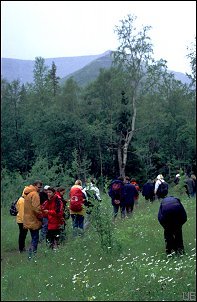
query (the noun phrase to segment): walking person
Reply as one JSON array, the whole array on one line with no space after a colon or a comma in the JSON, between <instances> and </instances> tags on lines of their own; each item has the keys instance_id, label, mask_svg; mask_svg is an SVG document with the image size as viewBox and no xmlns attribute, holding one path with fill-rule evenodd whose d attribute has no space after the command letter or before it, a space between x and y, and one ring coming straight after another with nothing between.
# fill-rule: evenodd
<instances>
[{"instance_id":1,"label":"walking person","mask_svg":"<svg viewBox=\"0 0 197 302\"><path fill-rule=\"evenodd\" d=\"M156 179L154 191L154 193L157 197L158 199L163 198L168 194L168 184L166 183L162 174L159 174Z\"/></svg>"},{"instance_id":2,"label":"walking person","mask_svg":"<svg viewBox=\"0 0 197 302\"><path fill-rule=\"evenodd\" d=\"M16 221L19 227L19 236L18 238L19 252L22 253L25 251L26 251L25 246L25 242L28 231L28 230L23 227L24 211L24 189L22 195L20 198L19 198L16 204L16 208L18 212L16 217Z\"/></svg>"},{"instance_id":3,"label":"walking person","mask_svg":"<svg viewBox=\"0 0 197 302\"><path fill-rule=\"evenodd\" d=\"M23 222L24 228L29 230L31 235L31 244L29 248L29 259L36 255L37 251L37 248L39 240L39 230L41 229L42 223L42 215L40 203L40 198L39 193L41 189L43 184L40 180L36 180L33 184L26 187L25 186L24 193L24 217Z\"/></svg>"},{"instance_id":4,"label":"walking person","mask_svg":"<svg viewBox=\"0 0 197 302\"><path fill-rule=\"evenodd\" d=\"M151 179L147 179L149 180L143 185L142 190L142 196L144 196L146 200L150 200L148 201L153 202L154 200L154 195L155 197L154 190L154 186L155 188L154 184Z\"/></svg>"},{"instance_id":5,"label":"walking person","mask_svg":"<svg viewBox=\"0 0 197 302\"><path fill-rule=\"evenodd\" d=\"M130 217L133 211L134 204L136 196L138 196L138 191L135 186L130 183L130 179L127 175L124 179L123 195L124 197L125 210L128 218Z\"/></svg>"},{"instance_id":6,"label":"walking person","mask_svg":"<svg viewBox=\"0 0 197 302\"><path fill-rule=\"evenodd\" d=\"M195 183L194 179L190 176L186 175L185 184L186 189L186 193L190 199L190 197L194 197L195 193Z\"/></svg>"},{"instance_id":7,"label":"walking person","mask_svg":"<svg viewBox=\"0 0 197 302\"><path fill-rule=\"evenodd\" d=\"M111 202L113 207L113 214L114 220L115 220L118 214L119 208L121 213L121 218L125 219L125 211L124 194L123 189L124 185L124 181L123 183L124 178L120 176L119 177L111 182L108 194L111 198Z\"/></svg>"}]
</instances>

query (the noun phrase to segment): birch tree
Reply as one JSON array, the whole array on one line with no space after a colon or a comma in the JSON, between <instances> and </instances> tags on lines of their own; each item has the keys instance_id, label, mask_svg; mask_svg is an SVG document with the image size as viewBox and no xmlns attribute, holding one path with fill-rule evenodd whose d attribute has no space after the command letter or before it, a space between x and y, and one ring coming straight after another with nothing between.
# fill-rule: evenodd
<instances>
[{"instance_id":1,"label":"birch tree","mask_svg":"<svg viewBox=\"0 0 197 302\"><path fill-rule=\"evenodd\" d=\"M149 26L144 26L139 32L134 24L136 19L135 16L128 15L125 19L120 21L121 25L115 27L115 33L117 33L119 44L117 50L113 52L113 62L114 66L122 70L124 74L125 85L127 88L127 94L129 97L128 105L130 109L131 118L130 119L130 123L127 122L127 127L126 131L120 131L119 134L118 145L117 149L118 155L119 171L121 176L125 177L125 169L127 162L128 147L135 133L137 113L137 103L143 92L143 88L147 87L147 81L149 81L149 87L153 86L159 79L162 74L162 67L165 67L165 61L161 60L157 62L153 59L153 51L152 46L148 32L151 27Z\"/></svg>"}]
</instances>

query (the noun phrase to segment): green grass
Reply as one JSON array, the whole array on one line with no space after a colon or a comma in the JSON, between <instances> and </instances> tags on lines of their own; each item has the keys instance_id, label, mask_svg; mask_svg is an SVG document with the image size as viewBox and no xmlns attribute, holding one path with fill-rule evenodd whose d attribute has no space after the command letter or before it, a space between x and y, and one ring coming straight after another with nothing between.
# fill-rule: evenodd
<instances>
[{"instance_id":1,"label":"green grass","mask_svg":"<svg viewBox=\"0 0 197 302\"><path fill-rule=\"evenodd\" d=\"M97 232L93 225L89 227L82 238L72 239L71 219L68 220L67 233L68 237L66 243L55 252L48 250L45 245L39 245L37 256L33 261L27 261L27 254L19 254L17 250L18 228L14 217L9 216L8 212L2 211L2 231L1 235L2 265L2 278L1 301L116 301L183 301L183 294L186 298L189 292L194 298L195 286L195 245L195 224L196 202L194 198L180 197L187 212L188 220L183 227L183 235L186 254L180 257L176 256L168 259L166 255L162 228L158 222L157 217L159 202L150 203L145 201L141 195L139 202L139 207L134 210L132 217L123 221L118 216L117 220L113 225L111 217L112 207L109 197L103 198L101 211L102 215L98 220L102 227L107 225L108 231L104 232ZM28 232L27 247L30 242L30 236Z\"/></svg>"}]
</instances>

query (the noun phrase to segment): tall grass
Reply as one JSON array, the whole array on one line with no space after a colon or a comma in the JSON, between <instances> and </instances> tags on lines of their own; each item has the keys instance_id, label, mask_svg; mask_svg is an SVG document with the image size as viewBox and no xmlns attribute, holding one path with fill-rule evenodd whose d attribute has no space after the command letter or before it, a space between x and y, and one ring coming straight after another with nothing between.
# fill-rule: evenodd
<instances>
[{"instance_id":1,"label":"tall grass","mask_svg":"<svg viewBox=\"0 0 197 302\"><path fill-rule=\"evenodd\" d=\"M183 227L183 238L186 252L185 256L166 258L162 227L158 224L157 215L160 201L155 201L152 205L140 196L139 207L134 209L132 217L124 220L118 217L114 224L112 220L112 206L109 198L104 196L97 221L92 223L83 236L75 239L72 238L71 220L68 220L67 229L67 241L55 252L47 249L45 244L38 246L37 257L32 261L28 261L27 254L21 254L17 253L18 228L14 218L7 213L2 212L2 238L1 242L2 256L2 278L1 301L8 301L117 301L182 301L187 297L195 295L195 245L195 218L196 206L195 199L182 196L181 200L187 212L188 220ZM27 246L30 242L30 237L28 233Z\"/></svg>"}]
</instances>

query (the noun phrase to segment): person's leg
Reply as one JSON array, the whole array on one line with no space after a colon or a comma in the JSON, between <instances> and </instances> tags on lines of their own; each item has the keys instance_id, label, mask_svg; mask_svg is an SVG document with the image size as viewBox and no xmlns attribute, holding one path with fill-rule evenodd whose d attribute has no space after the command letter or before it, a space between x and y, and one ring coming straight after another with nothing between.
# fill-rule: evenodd
<instances>
[{"instance_id":1,"label":"person's leg","mask_svg":"<svg viewBox=\"0 0 197 302\"><path fill-rule=\"evenodd\" d=\"M173 230L170 228L165 228L164 231L164 236L166 247L166 251L167 255L171 254L174 249L174 237Z\"/></svg>"},{"instance_id":2,"label":"person's leg","mask_svg":"<svg viewBox=\"0 0 197 302\"><path fill-rule=\"evenodd\" d=\"M54 242L53 249L57 249L60 243L60 229L56 229L58 230L54 230Z\"/></svg>"},{"instance_id":3,"label":"person's leg","mask_svg":"<svg viewBox=\"0 0 197 302\"><path fill-rule=\"evenodd\" d=\"M154 200L154 196L151 195L150 198L150 202L153 202Z\"/></svg>"},{"instance_id":4,"label":"person's leg","mask_svg":"<svg viewBox=\"0 0 197 302\"><path fill-rule=\"evenodd\" d=\"M80 236L83 235L84 231L84 216L82 215L77 215L78 222L79 234Z\"/></svg>"},{"instance_id":5,"label":"person's leg","mask_svg":"<svg viewBox=\"0 0 197 302\"><path fill-rule=\"evenodd\" d=\"M30 228L31 240L31 245L29 249L29 258L30 258L37 253L37 249L39 238L39 230L31 230Z\"/></svg>"},{"instance_id":6,"label":"person's leg","mask_svg":"<svg viewBox=\"0 0 197 302\"><path fill-rule=\"evenodd\" d=\"M47 233L46 238L48 245L49 248L53 248L54 242L53 230L48 230Z\"/></svg>"},{"instance_id":7,"label":"person's leg","mask_svg":"<svg viewBox=\"0 0 197 302\"><path fill-rule=\"evenodd\" d=\"M121 214L121 218L124 219L125 217L125 205L121 205L120 208Z\"/></svg>"},{"instance_id":8,"label":"person's leg","mask_svg":"<svg viewBox=\"0 0 197 302\"><path fill-rule=\"evenodd\" d=\"M132 215L134 205L134 203L130 203L130 204L126 206L126 212L127 216L125 217L130 218Z\"/></svg>"},{"instance_id":9,"label":"person's leg","mask_svg":"<svg viewBox=\"0 0 197 302\"><path fill-rule=\"evenodd\" d=\"M119 208L119 205L113 205L113 211L114 219L117 217Z\"/></svg>"},{"instance_id":10,"label":"person's leg","mask_svg":"<svg viewBox=\"0 0 197 302\"><path fill-rule=\"evenodd\" d=\"M28 230L23 228L23 223L18 223L19 229L19 239L18 237L19 251L21 252L25 251L25 241L27 234Z\"/></svg>"},{"instance_id":11,"label":"person's leg","mask_svg":"<svg viewBox=\"0 0 197 302\"><path fill-rule=\"evenodd\" d=\"M41 231L40 240L42 242L46 240L46 237L48 229L48 218L44 217L42 220L42 227Z\"/></svg>"},{"instance_id":12,"label":"person's leg","mask_svg":"<svg viewBox=\"0 0 197 302\"><path fill-rule=\"evenodd\" d=\"M125 217L129 217L130 213L130 205L127 204L125 207L125 213L127 216Z\"/></svg>"},{"instance_id":13,"label":"person's leg","mask_svg":"<svg viewBox=\"0 0 197 302\"><path fill-rule=\"evenodd\" d=\"M51 230L51 246L49 246L53 249L54 249L56 241L56 234L55 230Z\"/></svg>"},{"instance_id":14,"label":"person's leg","mask_svg":"<svg viewBox=\"0 0 197 302\"><path fill-rule=\"evenodd\" d=\"M175 233L175 252L179 254L184 254L184 248L183 239L182 230L182 226L181 226L176 229L174 235Z\"/></svg>"},{"instance_id":15,"label":"person's leg","mask_svg":"<svg viewBox=\"0 0 197 302\"><path fill-rule=\"evenodd\" d=\"M72 221L73 233L73 237L76 237L78 233L78 227L77 214L71 214Z\"/></svg>"}]
</instances>

